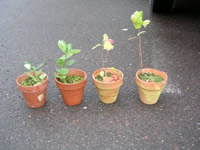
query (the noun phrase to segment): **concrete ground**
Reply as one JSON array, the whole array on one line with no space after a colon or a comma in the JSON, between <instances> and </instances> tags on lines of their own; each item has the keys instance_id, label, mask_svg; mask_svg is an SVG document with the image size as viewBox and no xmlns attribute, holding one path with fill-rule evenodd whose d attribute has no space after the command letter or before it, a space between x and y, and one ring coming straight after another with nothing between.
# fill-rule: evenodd
<instances>
[{"instance_id":1,"label":"concrete ground","mask_svg":"<svg viewBox=\"0 0 200 150\"><path fill-rule=\"evenodd\" d=\"M19 0L15 1L7 0L0 0L0 92L0 150L44 150L49 149L53 150L62 149L72 150L76 149L81 150L85 149L92 150L119 150L148 149L152 150L159 149L175 149L173 150L186 149L197 150L200 146L200 58L200 17L196 14L179 13L173 14L152 14L148 5L148 0L50 0L46 1L42 0ZM144 10L144 19L150 19L151 23L147 28L147 33L142 36L142 43L144 62L144 67L150 67L159 69L167 72L169 79L168 84L156 105L145 105L140 102L135 80L135 73L138 68L138 63L137 42L126 40L136 34L130 21L130 15L136 10ZM76 62L73 67L82 69L86 71L88 75L88 82L86 87L82 104L74 107L70 107L65 105L57 88L54 79L54 74L56 67L56 60L62 54L57 47L57 42L60 38L73 43L74 48L78 48L82 49L81 54L74 56ZM99 68L94 62L100 62L100 50L94 51L89 50L101 40L103 33L108 33L114 40L115 49L110 52L109 66L115 67L121 70L125 76L123 85L120 90L119 96L115 104L107 105L100 102L91 78L92 72ZM46 64L43 69L49 76L49 82L47 94L47 102L44 107L37 109L31 109L27 108L22 95L18 90L15 81L17 77L25 71L23 64L25 60L38 64L45 60ZM129 29L125 32L121 29Z\"/></svg>"}]
</instances>

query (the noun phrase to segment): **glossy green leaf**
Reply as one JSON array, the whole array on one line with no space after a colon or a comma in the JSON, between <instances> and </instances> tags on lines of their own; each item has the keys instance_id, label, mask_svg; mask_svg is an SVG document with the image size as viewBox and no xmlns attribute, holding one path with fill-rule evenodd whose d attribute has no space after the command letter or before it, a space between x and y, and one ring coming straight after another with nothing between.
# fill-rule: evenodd
<instances>
[{"instance_id":1,"label":"glossy green leaf","mask_svg":"<svg viewBox=\"0 0 200 150\"><path fill-rule=\"evenodd\" d=\"M63 40L59 40L58 42L58 46L63 53L66 53L67 47L67 45L65 41Z\"/></svg>"},{"instance_id":2,"label":"glossy green leaf","mask_svg":"<svg viewBox=\"0 0 200 150\"><path fill-rule=\"evenodd\" d=\"M81 50L79 49L76 49L69 51L73 54L79 54Z\"/></svg>"},{"instance_id":3,"label":"glossy green leaf","mask_svg":"<svg viewBox=\"0 0 200 150\"><path fill-rule=\"evenodd\" d=\"M57 61L58 66L61 67L64 65L66 58L66 56L64 55L60 57Z\"/></svg>"},{"instance_id":4,"label":"glossy green leaf","mask_svg":"<svg viewBox=\"0 0 200 150\"><path fill-rule=\"evenodd\" d=\"M66 65L67 67L72 65L73 63L74 65L75 60L71 60L67 61Z\"/></svg>"},{"instance_id":5,"label":"glossy green leaf","mask_svg":"<svg viewBox=\"0 0 200 150\"><path fill-rule=\"evenodd\" d=\"M62 75L66 75L68 73L68 69L67 68L63 68L61 69L56 69L58 73L58 74Z\"/></svg>"}]
</instances>

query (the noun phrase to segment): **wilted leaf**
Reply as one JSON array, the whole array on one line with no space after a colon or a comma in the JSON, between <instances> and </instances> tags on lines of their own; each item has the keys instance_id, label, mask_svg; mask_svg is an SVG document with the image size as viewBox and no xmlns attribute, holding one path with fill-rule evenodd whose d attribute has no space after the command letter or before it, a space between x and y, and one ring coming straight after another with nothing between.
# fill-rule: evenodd
<instances>
[{"instance_id":1,"label":"wilted leaf","mask_svg":"<svg viewBox=\"0 0 200 150\"><path fill-rule=\"evenodd\" d=\"M108 36L107 34L104 34L103 37L103 41L105 41L110 38Z\"/></svg>"},{"instance_id":2,"label":"wilted leaf","mask_svg":"<svg viewBox=\"0 0 200 150\"><path fill-rule=\"evenodd\" d=\"M111 41L105 41L103 47L104 45L104 49L109 51L110 50L111 50L115 47L109 42Z\"/></svg>"}]
</instances>

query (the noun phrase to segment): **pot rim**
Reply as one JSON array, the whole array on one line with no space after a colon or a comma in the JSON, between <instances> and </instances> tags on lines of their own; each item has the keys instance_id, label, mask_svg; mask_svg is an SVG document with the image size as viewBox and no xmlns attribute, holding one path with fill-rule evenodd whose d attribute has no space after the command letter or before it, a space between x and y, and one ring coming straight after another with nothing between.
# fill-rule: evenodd
<instances>
[{"instance_id":1,"label":"pot rim","mask_svg":"<svg viewBox=\"0 0 200 150\"><path fill-rule=\"evenodd\" d=\"M85 76L83 80L79 82L75 83L63 83L59 81L58 80L55 76L54 78L56 81L57 82L62 85L73 85L81 83L85 81L86 81L87 77L87 73L84 71L80 69L68 69L71 70L79 71L83 73L84 73Z\"/></svg>"},{"instance_id":2,"label":"pot rim","mask_svg":"<svg viewBox=\"0 0 200 150\"><path fill-rule=\"evenodd\" d=\"M122 79L123 81L124 76L123 72L120 70L115 68L116 70L120 72L121 76L122 77L118 80L112 83L107 82L103 82L99 81L96 79L95 79L94 75L97 71L105 69L113 69L111 68L107 67L109 68L102 68L98 69L93 72L92 77L95 82L99 83L103 84L102 83L106 85L109 85L115 83L121 82Z\"/></svg>"},{"instance_id":3,"label":"pot rim","mask_svg":"<svg viewBox=\"0 0 200 150\"><path fill-rule=\"evenodd\" d=\"M167 73L163 71L157 70L159 69L149 68L144 68L139 70L138 70L135 75L136 77L136 79L145 84L148 84L150 85L153 84L151 85L156 84L163 84L167 82L168 78ZM157 71L163 73L164 76L164 80L161 82L146 82L139 78L138 76L140 72L140 71L145 70L148 69L153 71Z\"/></svg>"},{"instance_id":4,"label":"pot rim","mask_svg":"<svg viewBox=\"0 0 200 150\"><path fill-rule=\"evenodd\" d=\"M24 73L17 77L16 81L17 85L23 88L25 88L30 87L28 88L33 87L38 87L47 82L48 80L48 75L44 72L40 73L42 74L46 74L46 78L45 78L44 82L40 83L42 84L31 86L25 86L19 83L19 78L24 75L28 77L25 73ZM27 73L31 73L33 72L29 72Z\"/></svg>"}]
</instances>

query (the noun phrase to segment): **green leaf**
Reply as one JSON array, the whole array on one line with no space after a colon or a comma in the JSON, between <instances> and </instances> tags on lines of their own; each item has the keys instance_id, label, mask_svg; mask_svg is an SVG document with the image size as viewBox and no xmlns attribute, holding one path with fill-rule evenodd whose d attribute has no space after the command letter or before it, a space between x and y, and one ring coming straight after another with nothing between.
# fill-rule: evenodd
<instances>
[{"instance_id":1,"label":"green leaf","mask_svg":"<svg viewBox=\"0 0 200 150\"><path fill-rule=\"evenodd\" d=\"M40 70L35 73L35 76L38 77L42 72L41 68Z\"/></svg>"},{"instance_id":2,"label":"green leaf","mask_svg":"<svg viewBox=\"0 0 200 150\"><path fill-rule=\"evenodd\" d=\"M47 75L44 73L41 75L40 74L40 79L43 80L44 80Z\"/></svg>"},{"instance_id":3,"label":"green leaf","mask_svg":"<svg viewBox=\"0 0 200 150\"><path fill-rule=\"evenodd\" d=\"M44 62L40 64L33 70L36 70L40 68L44 65Z\"/></svg>"},{"instance_id":4,"label":"green leaf","mask_svg":"<svg viewBox=\"0 0 200 150\"><path fill-rule=\"evenodd\" d=\"M92 49L91 50L97 49L96 48L101 46L101 44L97 44L96 46L92 47Z\"/></svg>"},{"instance_id":5,"label":"green leaf","mask_svg":"<svg viewBox=\"0 0 200 150\"><path fill-rule=\"evenodd\" d=\"M35 66L31 66L31 70L34 71L36 70L36 67Z\"/></svg>"},{"instance_id":6,"label":"green leaf","mask_svg":"<svg viewBox=\"0 0 200 150\"><path fill-rule=\"evenodd\" d=\"M27 72L25 72L26 75L30 77L35 81L38 82L38 79L34 76Z\"/></svg>"},{"instance_id":7,"label":"green leaf","mask_svg":"<svg viewBox=\"0 0 200 150\"><path fill-rule=\"evenodd\" d=\"M74 64L75 60L69 60L68 62L67 60L66 66L72 66L70 65Z\"/></svg>"},{"instance_id":8,"label":"green leaf","mask_svg":"<svg viewBox=\"0 0 200 150\"><path fill-rule=\"evenodd\" d=\"M150 20L145 20L143 23L144 28L146 28L146 27L150 22Z\"/></svg>"},{"instance_id":9,"label":"green leaf","mask_svg":"<svg viewBox=\"0 0 200 150\"><path fill-rule=\"evenodd\" d=\"M72 55L74 54L69 51L66 57L66 59L70 58L72 56L74 56Z\"/></svg>"},{"instance_id":10,"label":"green leaf","mask_svg":"<svg viewBox=\"0 0 200 150\"><path fill-rule=\"evenodd\" d=\"M73 54L79 54L81 50L79 49L76 49L69 51Z\"/></svg>"},{"instance_id":11,"label":"green leaf","mask_svg":"<svg viewBox=\"0 0 200 150\"><path fill-rule=\"evenodd\" d=\"M31 65L29 64L24 64L24 66L26 69L31 71Z\"/></svg>"},{"instance_id":12,"label":"green leaf","mask_svg":"<svg viewBox=\"0 0 200 150\"><path fill-rule=\"evenodd\" d=\"M67 49L67 45L65 41L63 40L59 40L58 42L58 46L63 53L66 53Z\"/></svg>"},{"instance_id":13,"label":"green leaf","mask_svg":"<svg viewBox=\"0 0 200 150\"><path fill-rule=\"evenodd\" d=\"M61 69L56 69L58 73L58 74L62 75L66 75L68 73L68 69L67 68L63 68Z\"/></svg>"},{"instance_id":14,"label":"green leaf","mask_svg":"<svg viewBox=\"0 0 200 150\"><path fill-rule=\"evenodd\" d=\"M143 11L136 11L132 14L131 19L131 20L135 28L136 29L140 29L142 27L143 23Z\"/></svg>"},{"instance_id":15,"label":"green leaf","mask_svg":"<svg viewBox=\"0 0 200 150\"><path fill-rule=\"evenodd\" d=\"M138 33L137 36L141 36L139 35L146 33L146 31L142 31Z\"/></svg>"},{"instance_id":16,"label":"green leaf","mask_svg":"<svg viewBox=\"0 0 200 150\"><path fill-rule=\"evenodd\" d=\"M60 57L57 61L58 66L61 67L63 66L66 59L66 56L64 55Z\"/></svg>"},{"instance_id":17,"label":"green leaf","mask_svg":"<svg viewBox=\"0 0 200 150\"><path fill-rule=\"evenodd\" d=\"M31 63L27 61L24 61L24 64L28 64L31 65Z\"/></svg>"},{"instance_id":18,"label":"green leaf","mask_svg":"<svg viewBox=\"0 0 200 150\"><path fill-rule=\"evenodd\" d=\"M67 51L73 50L72 49L72 44L70 43L68 44L67 45Z\"/></svg>"}]
</instances>

